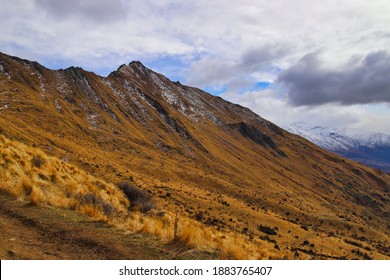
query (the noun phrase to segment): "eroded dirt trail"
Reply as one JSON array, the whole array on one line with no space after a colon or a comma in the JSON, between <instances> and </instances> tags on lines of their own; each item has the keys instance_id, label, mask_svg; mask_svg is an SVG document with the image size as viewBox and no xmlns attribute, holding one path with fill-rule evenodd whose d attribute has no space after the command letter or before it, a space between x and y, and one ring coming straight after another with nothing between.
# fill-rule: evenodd
<instances>
[{"instance_id":1,"label":"eroded dirt trail","mask_svg":"<svg viewBox=\"0 0 390 280\"><path fill-rule=\"evenodd\" d=\"M127 234L120 230L110 227L103 223L93 221L87 216L68 210L38 207L27 203L18 201L7 195L0 192L0 259L7 259L170 259L179 257L175 252L175 247L163 245L156 237L140 234Z\"/></svg>"}]
</instances>

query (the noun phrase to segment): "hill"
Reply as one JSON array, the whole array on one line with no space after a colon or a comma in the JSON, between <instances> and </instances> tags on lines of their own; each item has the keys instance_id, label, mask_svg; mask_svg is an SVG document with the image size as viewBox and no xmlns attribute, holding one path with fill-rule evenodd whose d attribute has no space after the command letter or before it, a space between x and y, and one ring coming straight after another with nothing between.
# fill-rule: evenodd
<instances>
[{"instance_id":1,"label":"hill","mask_svg":"<svg viewBox=\"0 0 390 280\"><path fill-rule=\"evenodd\" d=\"M124 65L104 78L75 66L64 70L50 70L35 62L0 54L0 132L11 141L23 142L27 149L34 148L62 163L68 163L87 173L114 186L126 184L151 195L159 211L167 212L171 222L176 215L182 218L180 224L192 227L187 236L181 239L193 246L219 235L215 240L201 245L215 248L225 243L225 257L244 258L364 258L389 259L390 176L381 171L369 168L324 150L299 136L291 134L257 115L248 109L228 102L198 89L174 82L136 62ZM246 249L228 236L238 237L254 251L249 255ZM125 206L127 197L115 192L109 199L123 199ZM199 228L203 228L202 235L196 236ZM161 226L157 226L150 227L149 232ZM7 165L3 162L2 175Z\"/></svg>"}]
</instances>

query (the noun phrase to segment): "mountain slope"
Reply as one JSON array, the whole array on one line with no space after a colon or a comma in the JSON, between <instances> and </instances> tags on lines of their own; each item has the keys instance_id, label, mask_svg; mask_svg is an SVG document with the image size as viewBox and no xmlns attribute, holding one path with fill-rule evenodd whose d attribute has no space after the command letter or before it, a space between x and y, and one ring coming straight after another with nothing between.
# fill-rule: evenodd
<instances>
[{"instance_id":1,"label":"mountain slope","mask_svg":"<svg viewBox=\"0 0 390 280\"><path fill-rule=\"evenodd\" d=\"M389 173L390 171L390 136L380 133L358 134L353 134L347 133L345 129L338 129L338 130L320 126L312 127L301 122L290 125L287 130L293 133L297 134L326 149L353 160L375 168L381 169Z\"/></svg>"},{"instance_id":2,"label":"mountain slope","mask_svg":"<svg viewBox=\"0 0 390 280\"><path fill-rule=\"evenodd\" d=\"M121 66L106 78L76 67L52 71L36 63L0 54L0 132L8 137L42 149L47 153L74 164L90 173L115 183L125 181L149 191L161 208L198 221L221 232L232 232L241 234L256 242L266 242L276 255L290 257L361 258L366 255L375 258L389 258L389 250L390 176L339 157L320 148L300 137L287 132L243 107L233 104L195 88L176 83L136 62ZM364 243L362 249L350 242Z\"/></svg>"}]
</instances>

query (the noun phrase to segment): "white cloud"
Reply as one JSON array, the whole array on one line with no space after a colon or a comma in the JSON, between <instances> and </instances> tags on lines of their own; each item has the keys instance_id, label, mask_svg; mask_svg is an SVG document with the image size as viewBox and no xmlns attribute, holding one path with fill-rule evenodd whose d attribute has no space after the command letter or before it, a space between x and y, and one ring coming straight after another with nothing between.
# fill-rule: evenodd
<instances>
[{"instance_id":1,"label":"white cloud","mask_svg":"<svg viewBox=\"0 0 390 280\"><path fill-rule=\"evenodd\" d=\"M291 2L286 0L270 1L246 0L224 1L220 0L212 1L201 0L195 1L153 1L85 0L75 1L21 0L11 1L1 0L1 48L15 52L19 51L14 46L19 45L37 57L44 55L73 55L74 60L80 58L93 60L95 51L120 56L130 55L143 57L159 54L204 54L211 60L217 59L227 63L242 63L239 58L249 51L255 52L268 47L287 45L293 52L279 66L283 67L295 61L306 53L321 48L336 50L341 57L345 52L366 53L374 46L382 50L387 47L389 42L390 10L388 1L315 1L303 0Z\"/></svg>"}]
</instances>

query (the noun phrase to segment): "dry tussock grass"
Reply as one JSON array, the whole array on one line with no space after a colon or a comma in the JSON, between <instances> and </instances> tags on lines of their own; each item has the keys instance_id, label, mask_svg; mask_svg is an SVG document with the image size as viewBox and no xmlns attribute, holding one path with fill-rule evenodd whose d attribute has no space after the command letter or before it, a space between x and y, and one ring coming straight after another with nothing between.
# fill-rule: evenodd
<instances>
[{"instance_id":1,"label":"dry tussock grass","mask_svg":"<svg viewBox=\"0 0 390 280\"><path fill-rule=\"evenodd\" d=\"M74 209L98 219L106 219L110 217L106 212L108 205L117 212L126 212L129 205L128 201L124 196L122 192L113 185L98 179L71 165L56 158L47 156L40 150L6 138L0 135L0 149L2 155L0 159L1 183L0 188L5 191L20 199L29 200L32 204ZM90 200L83 199L89 193Z\"/></svg>"},{"instance_id":2,"label":"dry tussock grass","mask_svg":"<svg viewBox=\"0 0 390 280\"><path fill-rule=\"evenodd\" d=\"M130 204L124 193L114 185L98 179L70 164L53 157L48 156L40 150L6 138L0 134L0 149L1 153L0 164L0 189L19 199L29 201L34 205L58 207L75 210L88 215L97 220L105 221L111 225L127 230L155 235L166 241L174 240L175 214L167 212L162 213L154 210L147 214L136 211L129 211ZM251 242L244 236L231 233L223 233L186 217L180 217L177 229L177 241L190 246L212 248L221 252L220 256L224 259L261 259L273 257L262 244L255 244Z\"/></svg>"}]
</instances>

